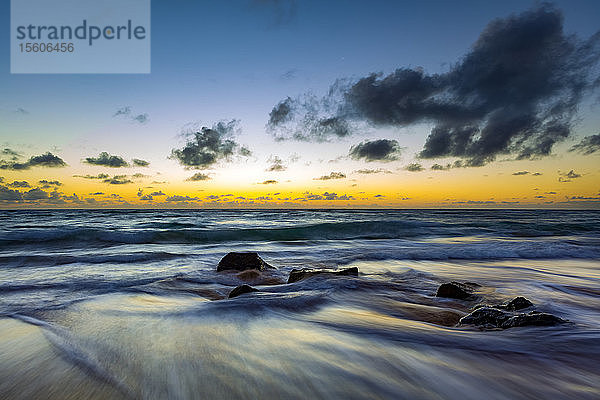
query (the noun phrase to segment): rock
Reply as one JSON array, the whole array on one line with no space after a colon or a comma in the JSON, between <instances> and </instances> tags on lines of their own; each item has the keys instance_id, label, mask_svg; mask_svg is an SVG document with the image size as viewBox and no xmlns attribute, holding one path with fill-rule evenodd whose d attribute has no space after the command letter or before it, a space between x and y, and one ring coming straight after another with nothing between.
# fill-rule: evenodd
<instances>
[{"instance_id":1,"label":"rock","mask_svg":"<svg viewBox=\"0 0 600 400\"><path fill-rule=\"evenodd\" d=\"M515 298L505 305L504 308L510 311L515 311L528 308L533 306L533 303L527 299L523 297L520 296Z\"/></svg>"},{"instance_id":2,"label":"rock","mask_svg":"<svg viewBox=\"0 0 600 400\"><path fill-rule=\"evenodd\" d=\"M255 252L230 252L221 259L217 267L217 272L228 270L232 270L243 271L253 269L261 271L270 268L275 268L268 264Z\"/></svg>"},{"instance_id":3,"label":"rock","mask_svg":"<svg viewBox=\"0 0 600 400\"><path fill-rule=\"evenodd\" d=\"M232 290L229 294L228 298L233 298L239 296L243 294L254 292L256 292L259 290L247 285L240 285L242 286L238 286Z\"/></svg>"},{"instance_id":4,"label":"rock","mask_svg":"<svg viewBox=\"0 0 600 400\"><path fill-rule=\"evenodd\" d=\"M472 284L464 284L457 282L453 282L441 284L436 293L436 297L441 297L459 299L463 300L469 298L472 294Z\"/></svg>"},{"instance_id":5,"label":"rock","mask_svg":"<svg viewBox=\"0 0 600 400\"><path fill-rule=\"evenodd\" d=\"M566 321L551 314L533 311L526 313L515 313L488 306L484 306L477 309L460 319L459 324L464 325L473 325L481 327L486 327L506 329L514 327L533 326L551 326L567 322Z\"/></svg>"},{"instance_id":6,"label":"rock","mask_svg":"<svg viewBox=\"0 0 600 400\"><path fill-rule=\"evenodd\" d=\"M553 326L567 322L562 319L551 314L533 311L528 313L521 313L511 317L507 320L502 323L501 327L505 329L514 327L533 326Z\"/></svg>"},{"instance_id":7,"label":"rock","mask_svg":"<svg viewBox=\"0 0 600 400\"><path fill-rule=\"evenodd\" d=\"M349 268L337 271L329 270L313 270L305 268L303 269L295 269L291 271L288 279L287 283L293 283L313 276L322 274L338 276L358 276L358 268L356 267Z\"/></svg>"},{"instance_id":8,"label":"rock","mask_svg":"<svg viewBox=\"0 0 600 400\"><path fill-rule=\"evenodd\" d=\"M504 322L510 318L510 315L504 311L492 307L486 306L481 307L476 309L476 310L460 319L459 323L463 325L489 326L496 327L500 327Z\"/></svg>"}]
</instances>

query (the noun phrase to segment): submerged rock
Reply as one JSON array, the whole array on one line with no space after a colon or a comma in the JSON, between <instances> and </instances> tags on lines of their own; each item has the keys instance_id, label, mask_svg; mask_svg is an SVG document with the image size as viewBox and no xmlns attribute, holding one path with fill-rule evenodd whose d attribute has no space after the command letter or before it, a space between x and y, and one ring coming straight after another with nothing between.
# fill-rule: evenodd
<instances>
[{"instance_id":1,"label":"submerged rock","mask_svg":"<svg viewBox=\"0 0 600 400\"><path fill-rule=\"evenodd\" d=\"M513 316L504 322L501 327L505 329L513 327L532 326L554 326L560 324L567 322L566 321L558 317L551 314L533 311L528 313L521 313Z\"/></svg>"},{"instance_id":2,"label":"submerged rock","mask_svg":"<svg viewBox=\"0 0 600 400\"><path fill-rule=\"evenodd\" d=\"M528 308L533 307L533 303L527 299L521 296L518 296L505 305L504 308L510 311L515 311Z\"/></svg>"},{"instance_id":3,"label":"submerged rock","mask_svg":"<svg viewBox=\"0 0 600 400\"><path fill-rule=\"evenodd\" d=\"M270 268L275 268L268 264L255 252L230 252L221 259L217 267L217 272L228 270L232 270L243 271L253 269L261 271Z\"/></svg>"},{"instance_id":4,"label":"submerged rock","mask_svg":"<svg viewBox=\"0 0 600 400\"><path fill-rule=\"evenodd\" d=\"M352 267L337 271L329 270L313 270L305 268L303 269L295 269L291 271L288 279L287 283L292 283L308 278L312 276L324 274L328 275L339 276L358 276L358 267Z\"/></svg>"},{"instance_id":5,"label":"submerged rock","mask_svg":"<svg viewBox=\"0 0 600 400\"><path fill-rule=\"evenodd\" d=\"M469 298L473 293L472 288L474 284L461 283L452 281L454 282L447 283L441 284L436 293L436 297L441 297L458 299L463 300Z\"/></svg>"},{"instance_id":6,"label":"submerged rock","mask_svg":"<svg viewBox=\"0 0 600 400\"><path fill-rule=\"evenodd\" d=\"M499 309L487 306L482 307L478 308L469 314L460 319L459 323L465 325L488 326L495 327L499 327L507 320L512 316L504 311Z\"/></svg>"},{"instance_id":7,"label":"submerged rock","mask_svg":"<svg viewBox=\"0 0 600 400\"><path fill-rule=\"evenodd\" d=\"M472 325L481 327L506 329L514 327L533 326L552 326L567 322L566 321L551 314L534 311L526 313L516 313L489 306L484 306L478 308L471 313L460 319L459 324L464 325Z\"/></svg>"},{"instance_id":8,"label":"submerged rock","mask_svg":"<svg viewBox=\"0 0 600 400\"><path fill-rule=\"evenodd\" d=\"M240 285L242 286L238 286L232 290L229 294L228 298L232 298L248 293L260 291L248 285Z\"/></svg>"}]
</instances>

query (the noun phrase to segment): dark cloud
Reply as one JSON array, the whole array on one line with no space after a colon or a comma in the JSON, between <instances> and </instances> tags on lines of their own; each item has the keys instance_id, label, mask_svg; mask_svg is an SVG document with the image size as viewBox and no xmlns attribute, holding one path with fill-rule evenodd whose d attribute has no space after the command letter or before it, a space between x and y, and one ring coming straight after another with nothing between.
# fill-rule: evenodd
<instances>
[{"instance_id":1,"label":"dark cloud","mask_svg":"<svg viewBox=\"0 0 600 400\"><path fill-rule=\"evenodd\" d=\"M354 171L355 173L362 174L376 174L381 173L390 174L393 172L385 169L379 168L377 169L362 169Z\"/></svg>"},{"instance_id":2,"label":"dark cloud","mask_svg":"<svg viewBox=\"0 0 600 400\"><path fill-rule=\"evenodd\" d=\"M68 166L60 157L56 156L49 152L41 155L29 157L31 158L25 162L17 162L14 158L9 161L0 160L0 169L11 170L25 170L29 169L33 167L40 167L55 168Z\"/></svg>"},{"instance_id":3,"label":"dark cloud","mask_svg":"<svg viewBox=\"0 0 600 400\"><path fill-rule=\"evenodd\" d=\"M423 158L457 157L464 160L464 166L481 166L502 156L520 159L532 159L549 155L555 144L562 141L570 135L575 114L583 96L600 83L596 67L600 58L600 32L585 40L564 33L562 13L550 5L545 4L528 11L490 22L468 52L447 73L429 74L418 68L400 68L388 75L375 74L350 82L339 81L332 85L328 95L321 99L301 98L284 100L273 109L268 126L278 138L298 139L296 131L313 140L324 138L302 129L327 119L334 119L338 125L350 126L353 122L364 123L377 127L403 127L420 123L429 123L434 125L419 156ZM343 136L334 131L322 133L328 137Z\"/></svg>"},{"instance_id":4,"label":"dark cloud","mask_svg":"<svg viewBox=\"0 0 600 400\"><path fill-rule=\"evenodd\" d=\"M110 155L110 154L106 152L102 152L96 157L87 157L83 162L93 165L110 167L113 168L127 167L130 165L122 157L114 155Z\"/></svg>"},{"instance_id":5,"label":"dark cloud","mask_svg":"<svg viewBox=\"0 0 600 400\"><path fill-rule=\"evenodd\" d=\"M189 140L183 148L179 149L173 149L170 158L176 159L183 165L190 168L200 169L204 169L208 168L222 160L228 160L236 153L243 156L248 156L252 153L246 148L242 147L233 139L235 131L238 130L239 120L233 120L229 121L222 121L214 124L212 128L204 127L199 131L189 135Z\"/></svg>"},{"instance_id":6,"label":"dark cloud","mask_svg":"<svg viewBox=\"0 0 600 400\"><path fill-rule=\"evenodd\" d=\"M153 196L149 194L147 195L143 195L138 198L142 201L153 201Z\"/></svg>"},{"instance_id":7,"label":"dark cloud","mask_svg":"<svg viewBox=\"0 0 600 400\"><path fill-rule=\"evenodd\" d=\"M41 200L48 199L48 193L38 188L35 188L23 193L23 199L26 200Z\"/></svg>"},{"instance_id":8,"label":"dark cloud","mask_svg":"<svg viewBox=\"0 0 600 400\"><path fill-rule=\"evenodd\" d=\"M520 176L529 174L529 171L520 171L512 173L512 175L516 176Z\"/></svg>"},{"instance_id":9,"label":"dark cloud","mask_svg":"<svg viewBox=\"0 0 600 400\"><path fill-rule=\"evenodd\" d=\"M543 174L539 172L536 172L531 175L533 176L539 176L543 175Z\"/></svg>"},{"instance_id":10,"label":"dark cloud","mask_svg":"<svg viewBox=\"0 0 600 400\"><path fill-rule=\"evenodd\" d=\"M276 156L270 156L268 160L267 160L271 165L265 170L268 172L273 172L284 171L288 168L283 164L283 160L280 157Z\"/></svg>"},{"instance_id":11,"label":"dark cloud","mask_svg":"<svg viewBox=\"0 0 600 400\"><path fill-rule=\"evenodd\" d=\"M192 197L185 195L187 196L173 195L175 196L170 196L165 199L168 202L180 202L195 201L200 200L196 197Z\"/></svg>"},{"instance_id":12,"label":"dark cloud","mask_svg":"<svg viewBox=\"0 0 600 400\"><path fill-rule=\"evenodd\" d=\"M198 172L199 173L196 173L190 177L185 180L190 181L202 181L209 180L211 179L209 175L207 174L202 173Z\"/></svg>"},{"instance_id":13,"label":"dark cloud","mask_svg":"<svg viewBox=\"0 0 600 400\"><path fill-rule=\"evenodd\" d=\"M584 155L589 155L594 153L600 151L600 134L596 134L598 135L593 135L583 138L580 142L573 146L568 150L571 152L578 152Z\"/></svg>"},{"instance_id":14,"label":"dark cloud","mask_svg":"<svg viewBox=\"0 0 600 400\"><path fill-rule=\"evenodd\" d=\"M108 178L111 177L107 174L101 173L97 175L73 175L73 177L77 177L87 179L99 179L103 180Z\"/></svg>"},{"instance_id":15,"label":"dark cloud","mask_svg":"<svg viewBox=\"0 0 600 400\"><path fill-rule=\"evenodd\" d=\"M127 175L116 175L111 178L110 177L103 179L103 183L106 183L114 185L120 185L132 183L134 182L128 178Z\"/></svg>"},{"instance_id":16,"label":"dark cloud","mask_svg":"<svg viewBox=\"0 0 600 400\"><path fill-rule=\"evenodd\" d=\"M42 188L46 188L62 186L62 184L60 181L56 180L48 181L50 180L39 180L38 182L41 186Z\"/></svg>"},{"instance_id":17,"label":"dark cloud","mask_svg":"<svg viewBox=\"0 0 600 400\"><path fill-rule=\"evenodd\" d=\"M354 200L354 198L353 196L349 196L345 194L340 196L335 193L332 193L326 192L324 193L323 194L324 200Z\"/></svg>"},{"instance_id":18,"label":"dark cloud","mask_svg":"<svg viewBox=\"0 0 600 400\"><path fill-rule=\"evenodd\" d=\"M266 180L260 183L261 184L265 185L270 184L276 184L279 182L275 180Z\"/></svg>"},{"instance_id":19,"label":"dark cloud","mask_svg":"<svg viewBox=\"0 0 600 400\"><path fill-rule=\"evenodd\" d=\"M5 202L19 202L23 200L23 197L21 192L7 188L6 186L0 186L0 201Z\"/></svg>"},{"instance_id":20,"label":"dark cloud","mask_svg":"<svg viewBox=\"0 0 600 400\"><path fill-rule=\"evenodd\" d=\"M405 167L405 171L406 170L410 172L420 172L424 170L423 166L421 164L417 163L411 163Z\"/></svg>"},{"instance_id":21,"label":"dark cloud","mask_svg":"<svg viewBox=\"0 0 600 400\"><path fill-rule=\"evenodd\" d=\"M19 107L15 109L15 112L19 114L26 115L30 114L29 111L21 107Z\"/></svg>"},{"instance_id":22,"label":"dark cloud","mask_svg":"<svg viewBox=\"0 0 600 400\"><path fill-rule=\"evenodd\" d=\"M29 188L31 187L29 183L26 181L14 181L11 183L6 185L9 187L16 188Z\"/></svg>"},{"instance_id":23,"label":"dark cloud","mask_svg":"<svg viewBox=\"0 0 600 400\"><path fill-rule=\"evenodd\" d=\"M320 177L314 178L312 179L315 180L327 180L338 179L342 179L346 178L346 175L344 173L340 172L332 172L328 175L324 175Z\"/></svg>"},{"instance_id":24,"label":"dark cloud","mask_svg":"<svg viewBox=\"0 0 600 400\"><path fill-rule=\"evenodd\" d=\"M147 161L140 159L138 159L134 158L133 160L132 158L132 163L134 166L143 167L148 167L150 163Z\"/></svg>"},{"instance_id":25,"label":"dark cloud","mask_svg":"<svg viewBox=\"0 0 600 400\"><path fill-rule=\"evenodd\" d=\"M159 192L152 192L151 195L154 196L166 196L166 194L161 191L157 191Z\"/></svg>"},{"instance_id":26,"label":"dark cloud","mask_svg":"<svg viewBox=\"0 0 600 400\"><path fill-rule=\"evenodd\" d=\"M365 141L351 147L349 151L349 156L356 160L364 159L366 162L377 161L388 162L398 160L400 156L401 150L399 143L395 140L383 139L378 139L380 140Z\"/></svg>"}]
</instances>

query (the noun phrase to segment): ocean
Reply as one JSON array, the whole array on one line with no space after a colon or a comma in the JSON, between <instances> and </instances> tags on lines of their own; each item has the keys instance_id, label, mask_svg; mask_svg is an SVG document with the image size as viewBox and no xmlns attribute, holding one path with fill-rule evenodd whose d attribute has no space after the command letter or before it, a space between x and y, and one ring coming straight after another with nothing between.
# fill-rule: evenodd
<instances>
[{"instance_id":1,"label":"ocean","mask_svg":"<svg viewBox=\"0 0 600 400\"><path fill-rule=\"evenodd\" d=\"M0 211L0 399L245 399L268 398L303 399L600 399L600 211L512 210L32 210L28 211ZM478 304L503 303L519 295L528 298L537 309L568 321L561 325L490 329L456 324ZM257 274L216 272L216 265L228 252L254 251L276 269ZM316 276L287 285L287 277L293 268L343 268L358 267L359 276ZM476 296L469 301L435 297L439 285L452 280L479 284ZM226 297L234 287L247 283L260 291L230 299Z\"/></svg>"}]
</instances>

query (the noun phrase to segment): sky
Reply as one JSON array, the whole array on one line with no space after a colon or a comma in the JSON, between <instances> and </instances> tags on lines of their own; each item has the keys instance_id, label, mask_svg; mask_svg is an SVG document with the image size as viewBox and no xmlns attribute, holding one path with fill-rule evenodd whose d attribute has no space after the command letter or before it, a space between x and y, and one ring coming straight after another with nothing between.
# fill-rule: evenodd
<instances>
[{"instance_id":1,"label":"sky","mask_svg":"<svg viewBox=\"0 0 600 400\"><path fill-rule=\"evenodd\" d=\"M0 44L0 208L429 208L600 208L600 5L599 1L503 2L460 1L454 2L247 0L215 1L153 0L151 11L151 74L10 74L10 30L3 29ZM10 3L0 2L0 15L5 26L10 26Z\"/></svg>"}]
</instances>

